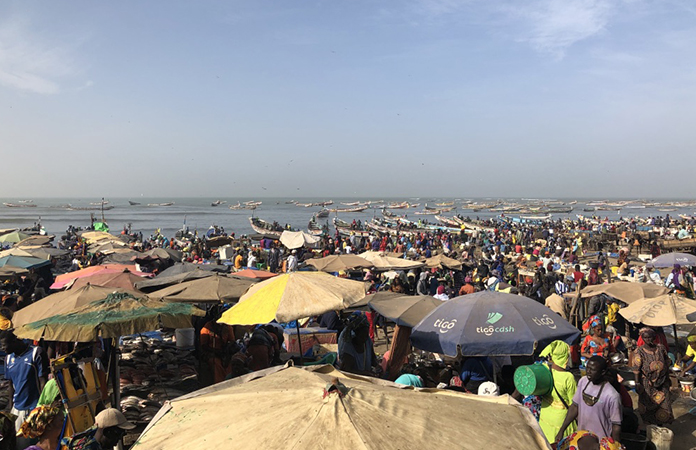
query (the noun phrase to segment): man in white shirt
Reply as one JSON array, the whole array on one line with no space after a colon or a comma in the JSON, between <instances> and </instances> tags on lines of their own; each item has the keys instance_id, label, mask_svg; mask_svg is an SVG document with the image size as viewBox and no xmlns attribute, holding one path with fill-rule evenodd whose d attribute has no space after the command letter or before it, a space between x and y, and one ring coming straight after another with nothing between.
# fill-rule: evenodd
<instances>
[{"instance_id":1,"label":"man in white shirt","mask_svg":"<svg viewBox=\"0 0 696 450\"><path fill-rule=\"evenodd\" d=\"M297 250L292 250L291 255L288 257L287 262L287 272L292 272L297 271L298 267L298 260L296 254L297 254Z\"/></svg>"}]
</instances>

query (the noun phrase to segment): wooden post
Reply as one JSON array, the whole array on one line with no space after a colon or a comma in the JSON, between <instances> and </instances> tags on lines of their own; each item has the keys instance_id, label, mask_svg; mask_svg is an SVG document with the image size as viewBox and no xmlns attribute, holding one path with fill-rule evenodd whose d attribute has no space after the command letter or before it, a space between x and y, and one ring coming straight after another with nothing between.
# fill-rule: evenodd
<instances>
[{"instance_id":1,"label":"wooden post","mask_svg":"<svg viewBox=\"0 0 696 450\"><path fill-rule=\"evenodd\" d=\"M296 322L296 327L298 342L298 346L300 354L300 366L304 365L303 357L303 353L301 341L300 328L299 323L299 319L297 319Z\"/></svg>"}]
</instances>

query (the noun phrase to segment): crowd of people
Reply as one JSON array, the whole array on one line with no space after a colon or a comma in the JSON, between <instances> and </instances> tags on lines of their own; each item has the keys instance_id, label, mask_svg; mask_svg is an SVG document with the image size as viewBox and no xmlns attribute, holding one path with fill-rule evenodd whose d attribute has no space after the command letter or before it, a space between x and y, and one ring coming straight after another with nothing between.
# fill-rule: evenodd
<instances>
[{"instance_id":1,"label":"crowd of people","mask_svg":"<svg viewBox=\"0 0 696 450\"><path fill-rule=\"evenodd\" d=\"M396 228L394 233L367 232L357 221L349 233L324 234L316 248L287 249L276 239L267 236L258 241L230 236L226 244L234 250L222 259L222 246L211 245L210 236L166 237L157 232L147 239L125 227L121 237L129 248L142 252L161 247L181 253L182 261L202 264L216 263L230 270L264 269L274 273L308 270L307 260L339 254L357 254L374 251L417 262L442 253L462 266L384 271L369 269L338 271L337 276L366 281L368 293L386 290L405 295L428 295L443 301L481 291L495 291L523 295L542 303L571 321L569 294L631 274L632 281L660 284L686 296L694 296L693 268L676 266L665 276L644 266L638 258L644 247L654 258L662 252L657 239L693 234L694 221L659 217L612 222L593 219L563 220L534 223L503 219L470 221L458 231L444 228ZM410 347L408 328L396 326L388 350L381 355L375 350L375 335L386 321L373 312L330 311L307 322L337 332L336 366L344 371L383 378L417 387L436 387L482 395L512 394L531 410L549 442L558 444L558 448L620 448L621 433L636 433L649 424L668 426L674 418L671 406L670 352L677 355L679 348L668 348L663 329L628 323L617 313L621 303L601 294L574 311L573 323L584 331L581 340L570 344L558 340L529 358L470 357L435 361ZM10 381L10 400L4 416L13 422L22 446L30 438L34 449L56 448L60 406L38 402L46 385L52 343L30 345L14 337L10 329L13 312L48 295L58 264L56 260L52 269L33 270L26 276L9 278L3 285L1 347L5 354L5 378ZM284 362L284 329L296 324L261 324L244 328L217 323L226 306L218 305L206 309L206 316L194 321L202 385L209 385ZM104 408L88 435L73 441L70 448L110 448L131 425L117 409ZM519 365L543 363L553 376L553 388L542 396L525 396L516 391L511 375ZM118 260L118 255L96 252L70 228L58 245L69 252L67 271ZM637 396L637 409L632 399L611 357L618 354L629 357ZM681 357L685 365L681 375L696 373L696 336L689 336L685 352ZM139 269L157 274L172 263L164 258L139 261ZM591 446L577 447L581 440ZM212 238L225 233L218 230Z\"/></svg>"}]
</instances>

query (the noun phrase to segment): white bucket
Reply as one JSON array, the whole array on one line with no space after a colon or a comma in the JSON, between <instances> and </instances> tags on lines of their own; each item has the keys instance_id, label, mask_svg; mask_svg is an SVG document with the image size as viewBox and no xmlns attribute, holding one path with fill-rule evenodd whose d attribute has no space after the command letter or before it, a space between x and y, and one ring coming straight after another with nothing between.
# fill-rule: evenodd
<instances>
[{"instance_id":1,"label":"white bucket","mask_svg":"<svg viewBox=\"0 0 696 450\"><path fill-rule=\"evenodd\" d=\"M649 425L647 428L647 436L650 441L654 444L657 450L670 450L672 441L674 436L672 431L670 429L653 425Z\"/></svg>"},{"instance_id":2,"label":"white bucket","mask_svg":"<svg viewBox=\"0 0 696 450\"><path fill-rule=\"evenodd\" d=\"M175 330L175 334L176 346L185 348L188 347L193 347L195 344L195 328L181 328Z\"/></svg>"}]
</instances>

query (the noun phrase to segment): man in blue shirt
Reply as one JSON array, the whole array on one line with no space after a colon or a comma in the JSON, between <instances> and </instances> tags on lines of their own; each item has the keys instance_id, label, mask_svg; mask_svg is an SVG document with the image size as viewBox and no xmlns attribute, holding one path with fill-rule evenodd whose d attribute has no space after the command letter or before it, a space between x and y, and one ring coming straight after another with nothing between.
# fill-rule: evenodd
<instances>
[{"instance_id":1,"label":"man in blue shirt","mask_svg":"<svg viewBox=\"0 0 696 450\"><path fill-rule=\"evenodd\" d=\"M5 359L5 378L10 381L9 390L9 400L7 408L18 417L15 424L17 431L31 410L36 406L46 380L46 375L40 348L29 345L17 338L11 330L0 331L0 347L7 355Z\"/></svg>"}]
</instances>

